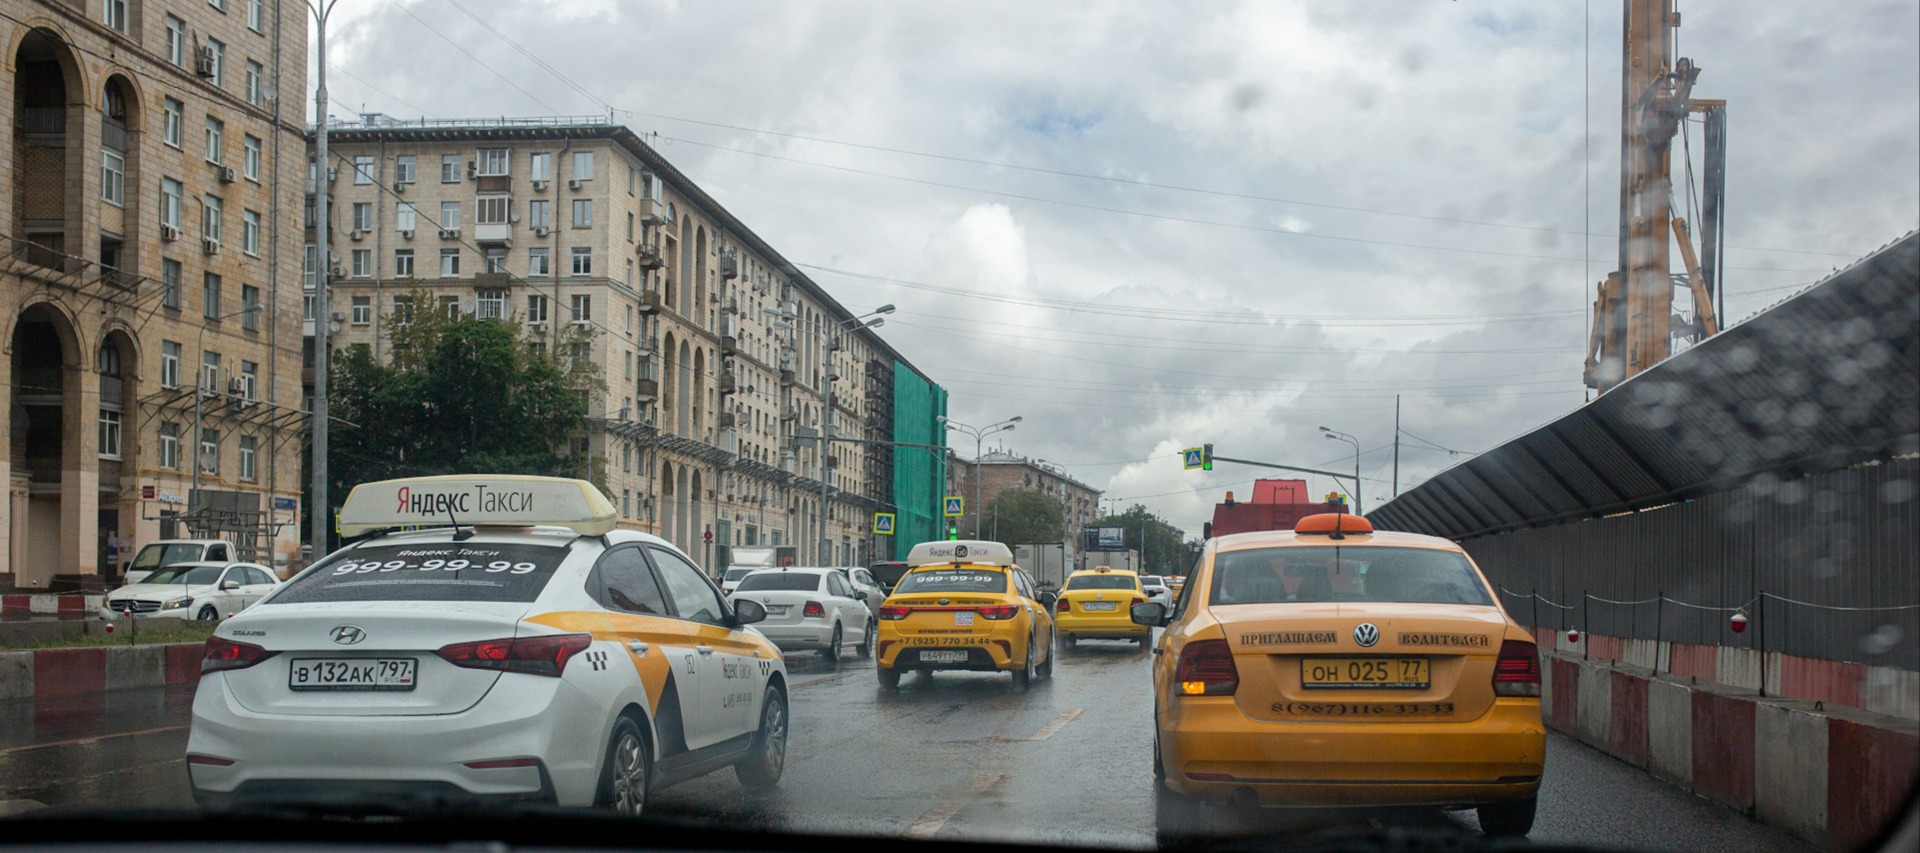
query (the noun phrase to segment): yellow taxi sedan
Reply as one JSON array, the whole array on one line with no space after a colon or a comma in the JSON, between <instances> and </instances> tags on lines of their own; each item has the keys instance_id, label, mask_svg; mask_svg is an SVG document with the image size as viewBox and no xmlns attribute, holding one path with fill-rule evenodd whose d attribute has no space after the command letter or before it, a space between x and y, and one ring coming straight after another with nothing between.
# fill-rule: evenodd
<instances>
[{"instance_id":1,"label":"yellow taxi sedan","mask_svg":"<svg viewBox=\"0 0 1920 853\"><path fill-rule=\"evenodd\" d=\"M1194 800L1226 800L1272 806L1432 806L1476 809L1481 827L1490 836L1523 836L1531 830L1544 762L1540 659L1532 637L1504 611L1488 582L1458 544L1435 537L1375 531L1365 519L1343 513L1304 518L1293 530L1226 535L1208 541L1191 580L1192 591L1169 614L1161 603L1137 604L1130 615L1144 626L1165 626L1154 663L1156 769L1162 836L1179 837L1204 831Z\"/></svg>"},{"instance_id":2,"label":"yellow taxi sedan","mask_svg":"<svg viewBox=\"0 0 1920 853\"><path fill-rule=\"evenodd\" d=\"M930 673L938 670L1011 671L1016 685L1025 688L1034 680L1052 675L1054 626L1050 611L1055 599L1052 593L1037 591L1030 577L1015 564L1010 549L998 542L948 540L917 544L909 553L907 571L878 610L875 661L882 688L897 689L903 673L910 670Z\"/></svg>"},{"instance_id":3,"label":"yellow taxi sedan","mask_svg":"<svg viewBox=\"0 0 1920 853\"><path fill-rule=\"evenodd\" d=\"M1055 624L1059 635L1072 645L1083 639L1112 639L1136 641L1143 649L1151 639L1151 628L1133 622L1130 614L1132 606L1149 600L1136 573L1103 566L1092 569L1073 572L1067 578L1056 603Z\"/></svg>"}]
</instances>

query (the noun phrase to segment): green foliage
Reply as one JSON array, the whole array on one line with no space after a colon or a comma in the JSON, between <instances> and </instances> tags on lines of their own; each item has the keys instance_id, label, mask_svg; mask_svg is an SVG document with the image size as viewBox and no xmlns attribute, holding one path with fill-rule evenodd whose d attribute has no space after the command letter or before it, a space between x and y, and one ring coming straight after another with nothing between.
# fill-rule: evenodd
<instances>
[{"instance_id":1,"label":"green foliage","mask_svg":"<svg viewBox=\"0 0 1920 853\"><path fill-rule=\"evenodd\" d=\"M991 501L983 514L989 525L987 530L998 541L1011 547L1021 544L1062 543L1066 536L1065 514L1063 505L1054 498L1039 492L1020 489L1011 489L1001 493L995 500Z\"/></svg>"}]
</instances>

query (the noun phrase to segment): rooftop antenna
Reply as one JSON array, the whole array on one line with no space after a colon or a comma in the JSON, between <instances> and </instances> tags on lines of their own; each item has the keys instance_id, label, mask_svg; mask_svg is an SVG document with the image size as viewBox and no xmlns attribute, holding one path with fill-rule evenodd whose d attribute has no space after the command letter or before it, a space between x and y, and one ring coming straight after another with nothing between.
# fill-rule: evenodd
<instances>
[{"instance_id":1,"label":"rooftop antenna","mask_svg":"<svg viewBox=\"0 0 1920 853\"><path fill-rule=\"evenodd\" d=\"M474 530L470 527L463 532L453 513L453 509L450 501L447 508L449 519L453 526L454 530L453 541L458 542L465 541L471 538L475 535Z\"/></svg>"}]
</instances>

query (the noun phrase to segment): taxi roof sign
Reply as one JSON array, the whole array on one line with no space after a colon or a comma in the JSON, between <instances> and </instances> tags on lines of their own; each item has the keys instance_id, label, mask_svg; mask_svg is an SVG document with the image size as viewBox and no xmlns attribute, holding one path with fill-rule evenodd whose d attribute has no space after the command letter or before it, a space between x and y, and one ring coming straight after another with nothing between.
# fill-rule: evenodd
<instances>
[{"instance_id":1,"label":"taxi roof sign","mask_svg":"<svg viewBox=\"0 0 1920 853\"><path fill-rule=\"evenodd\" d=\"M956 563L979 565L1012 566L1014 562L1013 554L1007 546L998 542L975 540L944 540L919 543L911 549L907 559L908 565L913 567Z\"/></svg>"},{"instance_id":2,"label":"taxi roof sign","mask_svg":"<svg viewBox=\"0 0 1920 853\"><path fill-rule=\"evenodd\" d=\"M560 526L584 535L601 535L616 528L617 508L594 486L585 480L521 475L448 475L378 481L356 485L339 510L338 525L341 536L354 537L390 528L445 525Z\"/></svg>"}]
</instances>

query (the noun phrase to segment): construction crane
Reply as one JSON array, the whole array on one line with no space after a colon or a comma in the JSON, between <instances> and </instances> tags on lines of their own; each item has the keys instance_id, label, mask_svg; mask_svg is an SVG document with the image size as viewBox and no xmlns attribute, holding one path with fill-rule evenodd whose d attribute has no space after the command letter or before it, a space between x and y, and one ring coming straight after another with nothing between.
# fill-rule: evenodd
<instances>
[{"instance_id":1,"label":"construction crane","mask_svg":"<svg viewBox=\"0 0 1920 853\"><path fill-rule=\"evenodd\" d=\"M1674 58L1674 32L1681 24L1672 0L1624 0L1620 194L1617 269L1598 285L1583 382L1602 393L1669 356L1676 336L1701 340L1720 331L1719 313L1714 308L1722 265L1726 102L1691 97L1700 69L1688 58ZM1697 253L1686 217L1675 214L1671 170L1672 146L1690 112L1705 116L1704 186L1702 191L1700 249ZM1694 318L1690 321L1673 314L1675 287L1687 287L1693 296ZM1670 251L1677 242L1685 272L1673 275Z\"/></svg>"}]
</instances>

